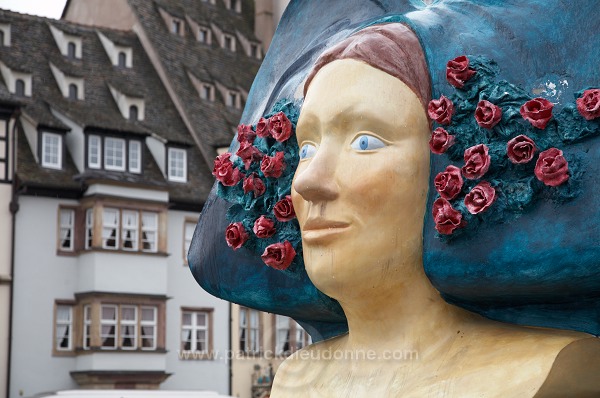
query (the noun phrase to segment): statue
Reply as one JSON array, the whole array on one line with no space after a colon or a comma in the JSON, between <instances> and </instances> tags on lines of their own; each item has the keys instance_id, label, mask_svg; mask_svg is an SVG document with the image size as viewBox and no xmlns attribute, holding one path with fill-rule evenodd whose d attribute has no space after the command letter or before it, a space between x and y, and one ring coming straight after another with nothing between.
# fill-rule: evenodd
<instances>
[{"instance_id":1,"label":"statue","mask_svg":"<svg viewBox=\"0 0 600 398\"><path fill-rule=\"evenodd\" d=\"M531 62L532 78L510 70L493 45L470 45L468 37L485 36L474 21L471 27L453 13L465 9L485 15L491 2L438 1L402 16L367 17L342 39L331 33L331 43L316 54L306 51L312 60L286 66L298 72L271 88L270 102L292 92L303 97L298 117L289 105L279 105L267 120L244 114L256 126L242 125L238 135L237 159L221 156L215 166L219 196L244 198L228 210L227 239L219 238L238 252L238 261L220 261L234 251L217 254L199 243L212 214L224 218L218 204L212 203L196 234L189 260L199 282L210 291L243 304L294 316L322 340L288 358L276 373L272 396L489 396L599 396L600 342L585 331L597 334L597 297L599 277L594 267L596 245L587 241L598 215L580 215L579 206L597 201L589 191L600 151L594 137L600 134L600 95L598 70L589 74L583 62L578 73L561 71L570 87L545 86L544 95L534 97L521 86L536 84L543 67ZM456 39L469 53L454 53L440 65L432 65L455 48L444 48L435 56L427 45L442 15L453 16L464 34ZM231 286L244 284L235 270L231 277L209 263L233 269L250 263L248 249L257 252L268 266L250 277L251 293L237 293ZM302 245L294 236L288 193L302 233ZM572 234L562 229L576 224L585 237L572 244ZM297 2L286 13L291 27L295 12L306 18ZM567 241L580 257L559 257ZM265 102L252 88L250 106ZM257 206L276 215L270 218L252 213ZM293 182L282 170L297 163ZM504 40L512 26L496 28ZM570 91L578 99L559 98ZM546 6L558 10L566 6L555 3ZM265 123L272 128L270 136L264 133ZM541 1L523 7L534 10ZM297 158L290 152L297 142ZM573 63L586 58L573 55ZM516 61L528 58L516 53ZM505 16L515 11L507 6Z\"/></svg>"}]
</instances>

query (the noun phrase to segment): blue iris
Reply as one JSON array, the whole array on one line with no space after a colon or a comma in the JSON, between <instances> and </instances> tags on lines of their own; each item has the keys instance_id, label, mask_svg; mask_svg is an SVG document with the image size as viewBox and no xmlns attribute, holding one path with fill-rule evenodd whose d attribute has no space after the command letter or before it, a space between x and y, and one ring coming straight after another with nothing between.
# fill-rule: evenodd
<instances>
[{"instance_id":1,"label":"blue iris","mask_svg":"<svg viewBox=\"0 0 600 398\"><path fill-rule=\"evenodd\" d=\"M373 136L364 134L359 136L351 143L351 147L356 150L360 151L373 150L385 147L387 145L383 141Z\"/></svg>"},{"instance_id":2,"label":"blue iris","mask_svg":"<svg viewBox=\"0 0 600 398\"><path fill-rule=\"evenodd\" d=\"M300 151L300 159L304 159L313 157L316 151L316 146L312 144L306 144L304 145L303 145Z\"/></svg>"}]
</instances>

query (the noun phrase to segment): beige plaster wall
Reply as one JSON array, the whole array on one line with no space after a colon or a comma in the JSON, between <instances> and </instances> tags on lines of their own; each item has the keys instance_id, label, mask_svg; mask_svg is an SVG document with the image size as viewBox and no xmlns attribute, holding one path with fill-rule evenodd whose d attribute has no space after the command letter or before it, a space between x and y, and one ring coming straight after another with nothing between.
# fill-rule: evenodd
<instances>
[{"instance_id":1,"label":"beige plaster wall","mask_svg":"<svg viewBox=\"0 0 600 398\"><path fill-rule=\"evenodd\" d=\"M64 15L65 20L83 24L101 26L125 30L131 30L135 22L134 16L126 0L70 0L69 6Z\"/></svg>"},{"instance_id":2,"label":"beige plaster wall","mask_svg":"<svg viewBox=\"0 0 600 398\"><path fill-rule=\"evenodd\" d=\"M266 373L270 363L274 373L286 357L275 357L274 353L275 345L274 320L274 315L262 312L260 318L262 354L255 356L245 356L239 353L239 306L232 303L231 315L232 321L231 325L232 343L232 390L231 395L241 398L251 398L252 384L252 377L255 365L259 365L262 370L262 374Z\"/></svg>"}]
</instances>

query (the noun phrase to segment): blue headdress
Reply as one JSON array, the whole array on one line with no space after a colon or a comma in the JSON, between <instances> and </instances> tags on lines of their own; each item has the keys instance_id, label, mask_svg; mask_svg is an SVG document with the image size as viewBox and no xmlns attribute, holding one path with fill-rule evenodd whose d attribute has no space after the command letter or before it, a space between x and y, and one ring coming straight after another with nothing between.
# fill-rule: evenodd
<instances>
[{"instance_id":1,"label":"blue headdress","mask_svg":"<svg viewBox=\"0 0 600 398\"><path fill-rule=\"evenodd\" d=\"M519 211L508 217L470 216L470 232L450 239L441 239L432 212L427 213L424 230L424 264L427 275L447 300L497 320L531 325L574 329L599 334L600 287L599 198L596 194L600 169L600 140L588 138L598 133L596 124L584 125L574 109L575 100L585 88L600 86L598 20L589 16L595 2L585 0L574 5L555 0L510 1L490 0L452 0L399 2L395 0L328 2L327 12L323 12L323 1L291 1L249 95L242 122L251 125L273 109L280 100L294 98L316 59L323 50L368 25L389 22L400 22L409 25L420 39L428 62L434 98L444 96L469 103L468 90L459 91L447 83L446 63L461 54L469 54L473 66L490 70L497 88L506 81L515 96L524 98L543 97L554 103L554 115L563 126L572 125L579 133L573 134L550 127L550 132L557 135L553 145L564 144L561 148L569 164L573 185L564 185L546 193L539 190L527 200L527 186L506 188L506 198L526 198L513 204ZM291 275L266 267L260 257L244 249L232 251L223 238L229 223L225 216L231 205L212 192L204 208L189 254L190 267L199 284L212 294L248 306L293 317L309 330L315 340L344 332L347 328L343 312L337 302L317 291L300 266ZM459 144L442 156L432 155L431 184L428 207L438 198L433 179L452 162L459 164ZM502 90L484 96L492 103L501 102ZM470 114L475 110L462 108L457 114ZM506 141L515 137L516 131L506 132ZM483 89L479 86L476 91L479 97ZM231 151L239 149L235 141Z\"/></svg>"}]
</instances>

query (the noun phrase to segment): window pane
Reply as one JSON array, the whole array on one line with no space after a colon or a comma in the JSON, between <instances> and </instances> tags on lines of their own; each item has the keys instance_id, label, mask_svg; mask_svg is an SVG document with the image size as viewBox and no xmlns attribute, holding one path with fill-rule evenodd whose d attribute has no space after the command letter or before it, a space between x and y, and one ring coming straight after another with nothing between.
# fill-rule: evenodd
<instances>
[{"instance_id":1,"label":"window pane","mask_svg":"<svg viewBox=\"0 0 600 398\"><path fill-rule=\"evenodd\" d=\"M148 251L153 252L157 251L157 237L158 217L158 213L148 212L142 212L142 251Z\"/></svg>"},{"instance_id":2,"label":"window pane","mask_svg":"<svg viewBox=\"0 0 600 398\"><path fill-rule=\"evenodd\" d=\"M44 132L42 135L42 166L46 167L55 168L61 168L62 164L62 147L61 149L62 142L62 138L60 135L51 133Z\"/></svg>"},{"instance_id":3,"label":"window pane","mask_svg":"<svg viewBox=\"0 0 600 398\"><path fill-rule=\"evenodd\" d=\"M125 140L111 137L106 137L104 144L105 144L104 153L105 169L110 170L118 170L122 171L125 170Z\"/></svg>"},{"instance_id":4,"label":"window pane","mask_svg":"<svg viewBox=\"0 0 600 398\"><path fill-rule=\"evenodd\" d=\"M105 320L112 321L116 321L116 307L110 306L102 306L101 313L101 318L104 322Z\"/></svg>"},{"instance_id":5,"label":"window pane","mask_svg":"<svg viewBox=\"0 0 600 398\"><path fill-rule=\"evenodd\" d=\"M139 141L129 141L129 171L137 173L141 172L141 145Z\"/></svg>"},{"instance_id":6,"label":"window pane","mask_svg":"<svg viewBox=\"0 0 600 398\"><path fill-rule=\"evenodd\" d=\"M100 150L101 142L99 136L90 135L88 139L88 168L99 169L100 167Z\"/></svg>"},{"instance_id":7,"label":"window pane","mask_svg":"<svg viewBox=\"0 0 600 398\"><path fill-rule=\"evenodd\" d=\"M186 178L187 167L186 150L177 148L169 148L168 153L168 176L170 180L185 182Z\"/></svg>"},{"instance_id":8,"label":"window pane","mask_svg":"<svg viewBox=\"0 0 600 398\"><path fill-rule=\"evenodd\" d=\"M73 241L74 231L74 223L75 211L71 209L60 209L60 224L59 229L60 249L63 250L72 251L74 247Z\"/></svg>"},{"instance_id":9,"label":"window pane","mask_svg":"<svg viewBox=\"0 0 600 398\"><path fill-rule=\"evenodd\" d=\"M68 305L58 305L56 308L56 323L55 338L56 336L55 348L58 350L71 350L72 346L72 306Z\"/></svg>"},{"instance_id":10,"label":"window pane","mask_svg":"<svg viewBox=\"0 0 600 398\"><path fill-rule=\"evenodd\" d=\"M123 210L122 215L122 228L123 250L138 250L138 212L134 211Z\"/></svg>"},{"instance_id":11,"label":"window pane","mask_svg":"<svg viewBox=\"0 0 600 398\"><path fill-rule=\"evenodd\" d=\"M182 324L191 326L192 324L192 313L186 312L184 312L182 318Z\"/></svg>"},{"instance_id":12,"label":"window pane","mask_svg":"<svg viewBox=\"0 0 600 398\"><path fill-rule=\"evenodd\" d=\"M119 242L119 210L115 209L105 208L103 211L103 230L102 234L103 244L103 248L115 249L118 248Z\"/></svg>"},{"instance_id":13,"label":"window pane","mask_svg":"<svg viewBox=\"0 0 600 398\"><path fill-rule=\"evenodd\" d=\"M143 307L142 310L142 316L141 320L144 322L155 322L156 320L156 309L151 307Z\"/></svg>"},{"instance_id":14,"label":"window pane","mask_svg":"<svg viewBox=\"0 0 600 398\"><path fill-rule=\"evenodd\" d=\"M93 208L88 208L90 209L86 209L86 226L85 247L86 249L90 249L93 245Z\"/></svg>"}]
</instances>

